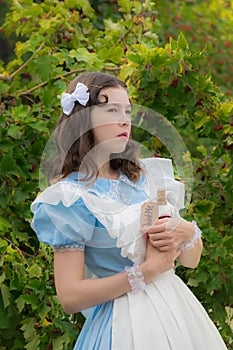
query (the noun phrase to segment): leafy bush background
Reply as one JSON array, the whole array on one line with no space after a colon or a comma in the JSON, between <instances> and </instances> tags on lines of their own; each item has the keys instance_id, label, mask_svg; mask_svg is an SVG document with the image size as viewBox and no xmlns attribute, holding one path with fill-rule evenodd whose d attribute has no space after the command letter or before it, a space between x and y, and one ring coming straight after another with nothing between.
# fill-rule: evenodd
<instances>
[{"instance_id":1,"label":"leafy bush background","mask_svg":"<svg viewBox=\"0 0 233 350\"><path fill-rule=\"evenodd\" d=\"M39 244L29 225L31 219L30 204L38 191L39 164L43 150L60 112L59 96L65 89L67 82L80 72L88 70L101 70L117 75L128 83L132 101L151 108L165 116L176 128L185 142L191 156L195 178L192 201L186 216L197 220L203 231L204 249L201 262L196 270L178 269L179 273L201 301L220 331L229 348L232 348L231 309L233 305L232 246L232 151L233 101L231 96L232 86L232 67L230 63L233 47L232 30L232 2L228 1L126 1L110 1L107 7L104 1L41 1L22 0L5 2L6 14L1 30L1 37L7 39L15 49L7 63L0 62L0 156L0 267L0 284L1 288L0 309L0 349L71 349L84 321L80 314L70 317L63 313L56 298L53 279L52 256L49 248ZM169 156L167 151L157 138L135 129L135 138L151 150L151 154ZM220 66L215 59L223 60Z\"/></svg>"},{"instance_id":2,"label":"leafy bush background","mask_svg":"<svg viewBox=\"0 0 233 350\"><path fill-rule=\"evenodd\" d=\"M211 70L213 81L219 85L227 95L232 95L233 77L233 70L231 57L233 53L233 34L231 27L233 18L232 5L232 1L219 0L215 1L166 1L166 7L163 1L157 1L157 8L162 18L164 18L160 33L163 40L169 40L169 36L176 37L180 31L183 31L191 46L195 50L202 50L206 57L205 64L201 68L201 72L207 72Z\"/></svg>"}]
</instances>

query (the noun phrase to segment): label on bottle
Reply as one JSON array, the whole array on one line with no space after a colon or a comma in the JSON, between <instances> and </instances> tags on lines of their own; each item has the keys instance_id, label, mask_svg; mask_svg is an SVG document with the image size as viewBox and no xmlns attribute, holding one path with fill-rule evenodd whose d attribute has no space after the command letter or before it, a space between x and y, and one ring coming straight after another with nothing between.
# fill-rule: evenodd
<instances>
[{"instance_id":1,"label":"label on bottle","mask_svg":"<svg viewBox=\"0 0 233 350\"><path fill-rule=\"evenodd\" d=\"M161 189L157 191L157 196L158 210L158 214L159 218L168 218L172 217L172 212L171 207L167 204L166 197L166 191Z\"/></svg>"},{"instance_id":2,"label":"label on bottle","mask_svg":"<svg viewBox=\"0 0 233 350\"><path fill-rule=\"evenodd\" d=\"M166 205L166 203L165 190L158 190L157 193L157 201L159 206L164 205Z\"/></svg>"},{"instance_id":3,"label":"label on bottle","mask_svg":"<svg viewBox=\"0 0 233 350\"><path fill-rule=\"evenodd\" d=\"M151 226L157 221L158 217L158 207L157 202L153 201L149 202L144 202L141 208L141 227L149 227Z\"/></svg>"}]
</instances>

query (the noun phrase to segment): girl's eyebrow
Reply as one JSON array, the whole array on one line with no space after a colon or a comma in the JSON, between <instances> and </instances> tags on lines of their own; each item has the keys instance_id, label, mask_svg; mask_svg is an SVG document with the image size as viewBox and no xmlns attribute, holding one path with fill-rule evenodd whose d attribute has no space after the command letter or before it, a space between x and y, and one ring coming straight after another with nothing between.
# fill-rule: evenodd
<instances>
[{"instance_id":1,"label":"girl's eyebrow","mask_svg":"<svg viewBox=\"0 0 233 350\"><path fill-rule=\"evenodd\" d=\"M131 104L126 104L122 103L118 102L120 103L106 103L105 105L106 107L113 106L117 106L122 105L126 107L130 107L131 109Z\"/></svg>"}]
</instances>

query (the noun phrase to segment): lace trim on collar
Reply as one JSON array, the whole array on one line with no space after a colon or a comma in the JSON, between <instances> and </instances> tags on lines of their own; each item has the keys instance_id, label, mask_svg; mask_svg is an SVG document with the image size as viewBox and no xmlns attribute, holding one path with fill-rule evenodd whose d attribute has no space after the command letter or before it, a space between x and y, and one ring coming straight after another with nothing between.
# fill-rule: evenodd
<instances>
[{"instance_id":1,"label":"lace trim on collar","mask_svg":"<svg viewBox=\"0 0 233 350\"><path fill-rule=\"evenodd\" d=\"M137 184L139 183L135 183L131 180L123 173L121 171L118 181L121 181L131 186L132 187L140 190L144 188L146 180L145 176L142 172L141 174L141 177L143 177L142 181L140 185Z\"/></svg>"},{"instance_id":2,"label":"lace trim on collar","mask_svg":"<svg viewBox=\"0 0 233 350\"><path fill-rule=\"evenodd\" d=\"M110 189L108 192L104 193L91 189L87 192L93 192L100 197L104 199L112 199L123 203L129 205L131 200L131 195L130 197L124 194L120 187L122 182L133 188L135 188L139 190L143 190L145 185L145 176L139 185L130 180L124 173L120 173L120 175L118 179L110 182Z\"/></svg>"}]
</instances>

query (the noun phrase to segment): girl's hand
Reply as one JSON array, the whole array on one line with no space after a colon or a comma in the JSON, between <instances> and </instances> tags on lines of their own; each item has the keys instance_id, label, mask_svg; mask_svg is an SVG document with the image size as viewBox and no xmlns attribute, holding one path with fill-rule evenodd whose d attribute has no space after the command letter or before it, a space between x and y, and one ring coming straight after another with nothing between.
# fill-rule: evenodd
<instances>
[{"instance_id":1,"label":"girl's hand","mask_svg":"<svg viewBox=\"0 0 233 350\"><path fill-rule=\"evenodd\" d=\"M163 252L153 246L150 240L148 240L147 243L146 259L144 263L141 265L144 276L146 282L148 282L155 278L157 276L169 270L174 268L174 261L180 256L181 252L180 250L175 249L168 251Z\"/></svg>"},{"instance_id":2,"label":"girl's hand","mask_svg":"<svg viewBox=\"0 0 233 350\"><path fill-rule=\"evenodd\" d=\"M148 238L151 244L162 252L169 252L174 250L178 250L182 242L186 242L191 240L194 234L195 229L193 224L181 218L164 218L162 219L158 219L156 223L147 231Z\"/></svg>"}]
</instances>

